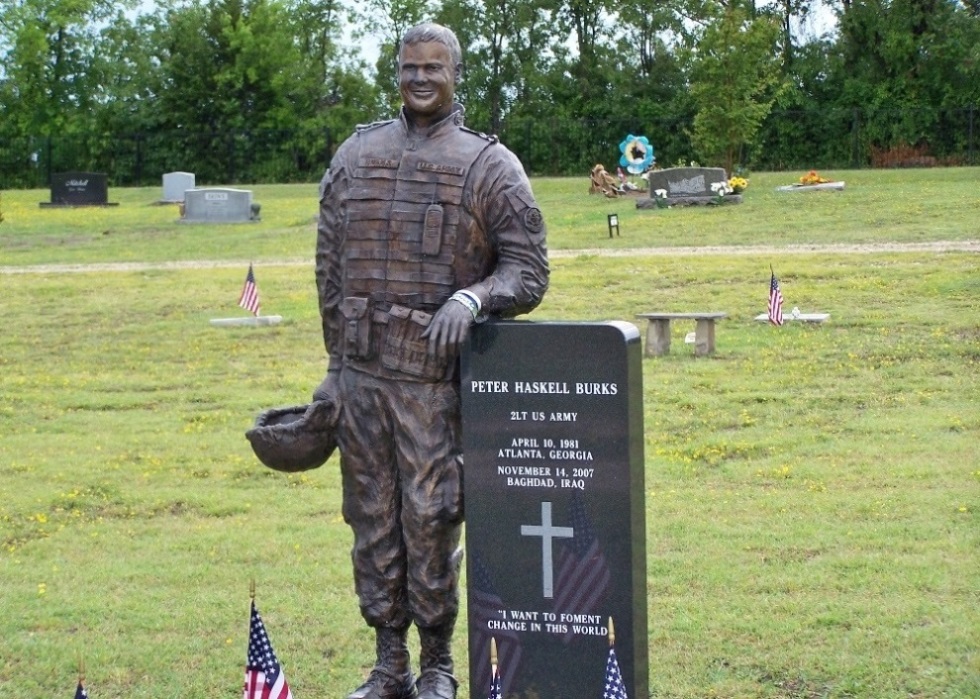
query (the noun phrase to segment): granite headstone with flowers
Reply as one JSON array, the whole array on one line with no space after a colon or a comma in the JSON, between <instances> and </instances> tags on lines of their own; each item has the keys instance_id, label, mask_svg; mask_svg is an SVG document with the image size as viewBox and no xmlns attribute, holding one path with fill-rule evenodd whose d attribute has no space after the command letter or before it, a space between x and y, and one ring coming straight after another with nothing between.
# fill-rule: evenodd
<instances>
[{"instance_id":1,"label":"granite headstone with flowers","mask_svg":"<svg viewBox=\"0 0 980 699\"><path fill-rule=\"evenodd\" d=\"M724 168L692 167L676 167L662 170L655 170L648 173L648 178L650 197L638 200L636 204L637 208L660 208L664 206L687 205L733 204L742 202L742 196L734 191Z\"/></svg>"}]
</instances>

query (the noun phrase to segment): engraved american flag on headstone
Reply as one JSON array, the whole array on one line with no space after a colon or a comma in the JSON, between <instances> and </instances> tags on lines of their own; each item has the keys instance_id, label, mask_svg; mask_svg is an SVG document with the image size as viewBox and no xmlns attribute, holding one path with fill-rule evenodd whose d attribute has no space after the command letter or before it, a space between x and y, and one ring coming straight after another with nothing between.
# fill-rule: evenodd
<instances>
[{"instance_id":1,"label":"engraved american flag on headstone","mask_svg":"<svg viewBox=\"0 0 980 699\"><path fill-rule=\"evenodd\" d=\"M563 613L572 614L589 614L594 612L603 601L610 587L611 573L594 528L586 512L583 496L576 490L571 499L570 512L574 538L561 541L557 565L554 604L553 609L559 616ZM573 640L575 634L570 624L562 639L567 644Z\"/></svg>"},{"instance_id":2,"label":"engraved american flag on headstone","mask_svg":"<svg viewBox=\"0 0 980 699\"><path fill-rule=\"evenodd\" d=\"M521 637L517 632L507 629L489 629L488 621L501 620L501 612L506 610L503 601L497 593L489 572L478 551L473 551L471 568L473 579L470 585L469 600L471 622L479 629L479 646L476 651L477 664L474 674L476 678L490 678L492 682L494 673L490 663L490 647L491 639L496 639L499 662L496 681L500 686L502 691L506 692L517 672L523 651ZM478 691L474 687L474 695Z\"/></svg>"}]
</instances>

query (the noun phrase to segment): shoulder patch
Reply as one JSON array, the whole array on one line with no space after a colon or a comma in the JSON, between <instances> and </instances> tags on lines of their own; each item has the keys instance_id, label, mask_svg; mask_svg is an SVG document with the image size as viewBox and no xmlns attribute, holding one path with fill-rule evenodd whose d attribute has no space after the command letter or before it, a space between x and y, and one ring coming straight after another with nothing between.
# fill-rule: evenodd
<instances>
[{"instance_id":1,"label":"shoulder patch","mask_svg":"<svg viewBox=\"0 0 980 699\"><path fill-rule=\"evenodd\" d=\"M537 235L543 232L544 228L544 221L540 210L536 207L529 207L524 214L524 223L527 230L532 234Z\"/></svg>"}]
</instances>

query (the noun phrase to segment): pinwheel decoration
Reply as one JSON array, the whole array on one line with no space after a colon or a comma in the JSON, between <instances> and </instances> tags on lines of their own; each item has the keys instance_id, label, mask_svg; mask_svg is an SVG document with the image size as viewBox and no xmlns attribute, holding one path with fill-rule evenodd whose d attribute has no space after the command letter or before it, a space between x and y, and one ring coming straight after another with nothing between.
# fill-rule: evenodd
<instances>
[{"instance_id":1,"label":"pinwheel decoration","mask_svg":"<svg viewBox=\"0 0 980 699\"><path fill-rule=\"evenodd\" d=\"M646 136L635 136L630 133L619 146L621 152L620 165L626 168L630 174L641 174L652 165L654 158L654 149Z\"/></svg>"}]
</instances>

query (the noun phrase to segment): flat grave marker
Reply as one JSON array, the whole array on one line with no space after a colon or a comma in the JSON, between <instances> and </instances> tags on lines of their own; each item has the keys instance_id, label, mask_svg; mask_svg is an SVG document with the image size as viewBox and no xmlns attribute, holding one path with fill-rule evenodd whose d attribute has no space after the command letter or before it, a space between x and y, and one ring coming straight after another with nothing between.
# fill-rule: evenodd
<instances>
[{"instance_id":1,"label":"flat grave marker","mask_svg":"<svg viewBox=\"0 0 980 699\"><path fill-rule=\"evenodd\" d=\"M777 187L775 191L784 192L830 191L844 191L846 182L842 181L832 181L827 182L808 184L794 184Z\"/></svg>"}]
</instances>

